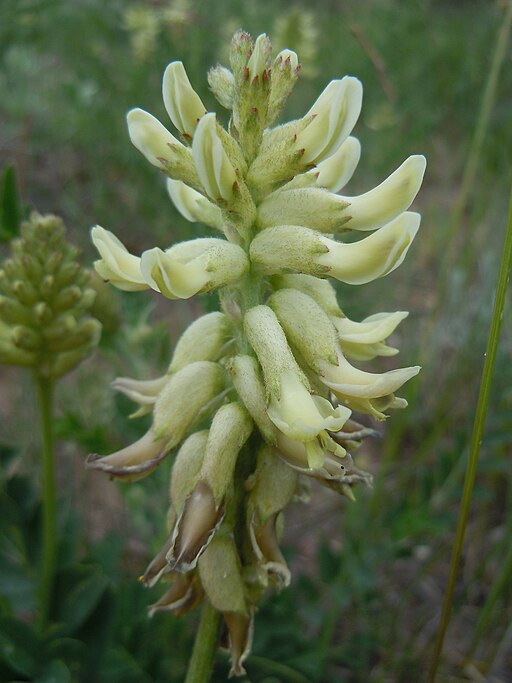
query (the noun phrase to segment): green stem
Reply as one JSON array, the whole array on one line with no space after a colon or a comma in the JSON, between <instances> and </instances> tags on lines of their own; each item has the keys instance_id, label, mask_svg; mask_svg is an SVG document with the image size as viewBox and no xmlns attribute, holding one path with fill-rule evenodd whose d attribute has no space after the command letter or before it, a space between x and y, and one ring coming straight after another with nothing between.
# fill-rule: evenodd
<instances>
[{"instance_id":1,"label":"green stem","mask_svg":"<svg viewBox=\"0 0 512 683\"><path fill-rule=\"evenodd\" d=\"M437 305L434 310L439 310L439 304L443 299L452 265L452 259L461 227L462 221L475 180L484 140L488 130L492 112L496 98L499 77L507 52L507 48L512 22L512 0L508 0L504 16L499 26L491 64L481 102L477 121L469 153L464 168L462 181L458 196L453 208L449 230L449 237L439 271L438 285L436 295L436 301ZM466 245L471 245L473 241L466 236ZM466 246L466 252L470 248Z\"/></svg>"},{"instance_id":2,"label":"green stem","mask_svg":"<svg viewBox=\"0 0 512 683\"><path fill-rule=\"evenodd\" d=\"M429 683L433 683L435 680L451 610L453 596L471 502L480 449L488 406L493 374L495 363L512 260L512 191L510 197L508 221L501 260L500 269L492 318L488 338L484 364L471 440L469 459L465 478L461 505L452 555L449 576L443 606L441 621L434 649L429 678Z\"/></svg>"},{"instance_id":3,"label":"green stem","mask_svg":"<svg viewBox=\"0 0 512 683\"><path fill-rule=\"evenodd\" d=\"M48 622L51 602L56 561L57 538L56 531L56 493L53 430L53 381L36 374L35 381L37 392L41 432L43 464L42 491L43 521L42 571L39 589L40 609L40 624L43 629Z\"/></svg>"},{"instance_id":4,"label":"green stem","mask_svg":"<svg viewBox=\"0 0 512 683\"><path fill-rule=\"evenodd\" d=\"M215 610L208 601L205 600L202 610L201 617L194 645L189 664L185 683L208 683L211 676L217 646L220 618L220 613Z\"/></svg>"}]
</instances>

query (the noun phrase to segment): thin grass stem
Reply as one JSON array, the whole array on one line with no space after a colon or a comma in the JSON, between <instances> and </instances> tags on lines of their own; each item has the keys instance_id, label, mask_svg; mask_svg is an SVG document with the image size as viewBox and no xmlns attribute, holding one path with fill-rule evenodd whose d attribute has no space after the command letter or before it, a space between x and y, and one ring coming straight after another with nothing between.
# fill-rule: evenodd
<instances>
[{"instance_id":1,"label":"thin grass stem","mask_svg":"<svg viewBox=\"0 0 512 683\"><path fill-rule=\"evenodd\" d=\"M498 30L490 68L481 100L478 117L469 153L464 167L461 185L457 199L454 205L449 226L447 244L439 271L438 285L436 295L436 303L441 302L444 296L454 250L472 189L474 185L485 137L487 133L492 112L495 103L500 73L504 62L512 24L512 0L508 1L503 19ZM471 240L467 240L467 244L471 244Z\"/></svg>"},{"instance_id":2,"label":"thin grass stem","mask_svg":"<svg viewBox=\"0 0 512 683\"><path fill-rule=\"evenodd\" d=\"M455 541L453 549L447 586L444 599L441 620L434 648L429 676L429 683L435 682L447 627L450 616L454 590L471 502L484 427L486 418L494 369L502 322L507 290L508 289L512 259L512 193L510 194L508 221L505 236L493 312L487 343L485 358L472 433L471 438L469 458L464 484L461 506L458 519Z\"/></svg>"},{"instance_id":3,"label":"thin grass stem","mask_svg":"<svg viewBox=\"0 0 512 683\"><path fill-rule=\"evenodd\" d=\"M56 559L57 542L56 523L56 497L55 464L53 430L53 381L36 374L35 381L37 392L41 434L43 466L42 489L43 524L42 565L39 589L40 612L39 619L40 625L43 630L49 619L52 598Z\"/></svg>"}]
</instances>

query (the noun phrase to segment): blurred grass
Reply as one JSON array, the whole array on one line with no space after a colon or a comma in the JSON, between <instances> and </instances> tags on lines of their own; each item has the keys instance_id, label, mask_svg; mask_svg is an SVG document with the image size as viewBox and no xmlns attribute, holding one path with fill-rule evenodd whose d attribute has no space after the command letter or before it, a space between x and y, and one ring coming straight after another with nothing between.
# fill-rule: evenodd
<instances>
[{"instance_id":1,"label":"blurred grass","mask_svg":"<svg viewBox=\"0 0 512 683\"><path fill-rule=\"evenodd\" d=\"M292 588L266 601L257 617L253 660L248 660L249 681L380 682L422 681L431 656L448 569L504 229L507 193L512 177L512 88L511 49L508 45L477 169L456 241L449 245L451 213L459 193L496 40L507 3L484 1L319 0L314 7L315 40L308 48L315 67L297 84L283 119L302 115L329 79L349 73L360 77L365 87L364 111L355 131L363 145L363 158L348 191L356 195L376 184L412 153L425 153L429 162L425 185L415 205L423 213L423 226L408 259L391 277L365 287L340 290L340 302L354 319L382 310L411 310L398 335L402 365L421 363L424 371L405 393L411 406L385 424L384 439L358 455L377 475L373 492L360 491L356 505L347 505L328 492L315 490L309 508L299 504L291 510L285 544L294 573ZM167 120L160 96L160 79L167 62L180 58L207 107L215 107L205 79L207 67L225 59L225 43L235 28L272 35L289 10L307 5L276 0L241 4L230 0L177 2L70 0L1 0L0 7L0 163L16 165L23 204L62 215L90 261L89 226L97 222L119 234L133 251L198 235L201 229L184 222L166 197L163 180L129 143L125 123L126 110L138 105ZM166 365L169 344L199 311L198 304L149 305L146 295L112 295L122 325L104 338L101 357L85 364L60 388L61 560L76 554L104 571L109 583L90 618L105 622L100 681L182 681L196 617L146 619L145 608L155 598L133 581L163 540L167 473L165 466L144 482L124 488L82 473L84 452L107 452L140 436L146 423L127 421L129 405L109 392L108 379L114 375L157 376ZM511 681L511 585L504 572L510 564L512 389L510 311L506 313L469 527L439 681L477 680L481 670L490 682ZM30 619L38 513L37 494L27 477L38 455L24 427L34 416L19 376L6 372L1 400L2 501L2 612L23 622ZM445 295L436 300L440 264L449 253ZM215 681L226 680L227 662L220 656ZM139 44L132 28L139 21ZM0 681L9 675L0 667Z\"/></svg>"}]
</instances>

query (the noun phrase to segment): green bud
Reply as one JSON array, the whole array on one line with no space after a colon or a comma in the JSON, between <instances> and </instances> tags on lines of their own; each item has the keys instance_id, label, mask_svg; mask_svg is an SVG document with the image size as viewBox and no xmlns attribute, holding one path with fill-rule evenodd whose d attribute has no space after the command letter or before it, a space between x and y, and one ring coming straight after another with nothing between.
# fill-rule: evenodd
<instances>
[{"instance_id":1,"label":"green bud","mask_svg":"<svg viewBox=\"0 0 512 683\"><path fill-rule=\"evenodd\" d=\"M54 315L51 307L45 302L40 301L34 306L33 311L34 317L38 325L42 327L48 325L52 320Z\"/></svg>"},{"instance_id":2,"label":"green bud","mask_svg":"<svg viewBox=\"0 0 512 683\"><path fill-rule=\"evenodd\" d=\"M9 328L5 327L0 323L0 364L14 365L18 366L29 367L34 366L37 362L37 354L17 347L12 342L10 338L10 332Z\"/></svg>"},{"instance_id":3,"label":"green bud","mask_svg":"<svg viewBox=\"0 0 512 683\"><path fill-rule=\"evenodd\" d=\"M41 349L42 343L41 337L37 332L30 328L22 325L16 325L12 331L12 340L15 345L25 351L37 351Z\"/></svg>"},{"instance_id":4,"label":"green bud","mask_svg":"<svg viewBox=\"0 0 512 683\"><path fill-rule=\"evenodd\" d=\"M12 285L12 291L15 296L21 304L25 306L29 306L33 305L37 300L38 302L39 295L35 287L31 285L28 281L24 280L16 280Z\"/></svg>"},{"instance_id":5,"label":"green bud","mask_svg":"<svg viewBox=\"0 0 512 683\"><path fill-rule=\"evenodd\" d=\"M59 311L64 311L74 306L82 300L83 292L81 288L76 285L71 285L60 290L52 303L54 310ZM86 290L90 292L92 290Z\"/></svg>"},{"instance_id":6,"label":"green bud","mask_svg":"<svg viewBox=\"0 0 512 683\"><path fill-rule=\"evenodd\" d=\"M234 35L231 42L230 57L230 61L231 69L233 73L235 81L235 87L238 87L245 77L246 69L249 58L253 50L254 44L250 35L246 32L242 30L238 30Z\"/></svg>"},{"instance_id":7,"label":"green bud","mask_svg":"<svg viewBox=\"0 0 512 683\"><path fill-rule=\"evenodd\" d=\"M18 301L4 296L0 296L0 319L9 324L14 325L18 324L31 326L32 318L29 309L22 305Z\"/></svg>"},{"instance_id":8,"label":"green bud","mask_svg":"<svg viewBox=\"0 0 512 683\"><path fill-rule=\"evenodd\" d=\"M300 67L296 53L290 50L284 50L279 53L274 61L272 69L271 88L268 106L266 125L268 126L272 124L283 108L299 76Z\"/></svg>"},{"instance_id":9,"label":"green bud","mask_svg":"<svg viewBox=\"0 0 512 683\"><path fill-rule=\"evenodd\" d=\"M43 276L44 272L43 266L38 260L35 255L29 254L23 254L21 257L21 261L24 270L28 278L32 284L38 284ZM74 265L78 267L78 263Z\"/></svg>"},{"instance_id":10,"label":"green bud","mask_svg":"<svg viewBox=\"0 0 512 683\"><path fill-rule=\"evenodd\" d=\"M208 81L210 88L214 95L221 105L227 109L232 109L234 93L234 76L230 70L220 65L211 68L208 73Z\"/></svg>"}]
</instances>

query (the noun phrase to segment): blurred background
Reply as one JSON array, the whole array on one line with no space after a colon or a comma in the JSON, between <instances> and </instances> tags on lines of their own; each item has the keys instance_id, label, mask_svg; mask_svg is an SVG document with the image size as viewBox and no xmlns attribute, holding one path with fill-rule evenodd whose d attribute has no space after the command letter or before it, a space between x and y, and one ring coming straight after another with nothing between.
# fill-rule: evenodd
<instances>
[{"instance_id":1,"label":"blurred background","mask_svg":"<svg viewBox=\"0 0 512 683\"><path fill-rule=\"evenodd\" d=\"M424 215L421 230L404 264L389 277L361 288L340 287L339 298L345 313L356 320L380 311L411 311L392 341L402 349L398 359L381 359L374 369L421 364L424 371L401 392L411 404L381 426L382 438L362 448L355 461L376 476L373 490L359 490L354 504L325 489L313 488L310 504L295 503L288 512L283 546L293 574L292 587L267 599L257 615L253 656L247 661L248 681L266 683L409 682L425 680L443 600L503 240L512 174L512 58L506 0L318 0L313 4L279 0L239 3L234 0L0 0L0 171L13 166L23 212L56 213L65 219L70 240L81 248L84 265L94 260L88 229L97 223L117 234L133 253L204 234L202 227L185 222L168 199L163 178L128 142L125 111L138 105L166 122L160 81L166 64L179 58L206 106L228 119L207 88L206 70L218 62L226 64L230 35L241 26L254 36L266 31L277 50L287 47L297 51L304 70L281 119L302 117L329 80L348 74L358 76L364 84L363 112L354 133L362 142L362 160L345 194L360 194L383 180L411 153L427 155L426 181L413 207ZM148 620L146 607L159 598L159 589L143 589L136 580L166 538L168 462L143 481L125 486L83 469L87 453L108 453L138 438L148 428L147 418L128 421L132 406L108 387L114 376L157 377L166 369L174 342L192 319L217 305L214 296L174 303L146 293L126 294L100 287L95 311L105 326L99 350L58 385L57 398L59 510L58 571L52 630L42 636L33 628L40 543L40 461L35 400L28 372L3 366L0 371L0 681L170 683L183 681L197 621L197 612L178 619L161 613ZM512 681L512 337L509 313L504 323L468 533L438 681ZM213 681L226 680L228 658L219 655Z\"/></svg>"}]
</instances>

